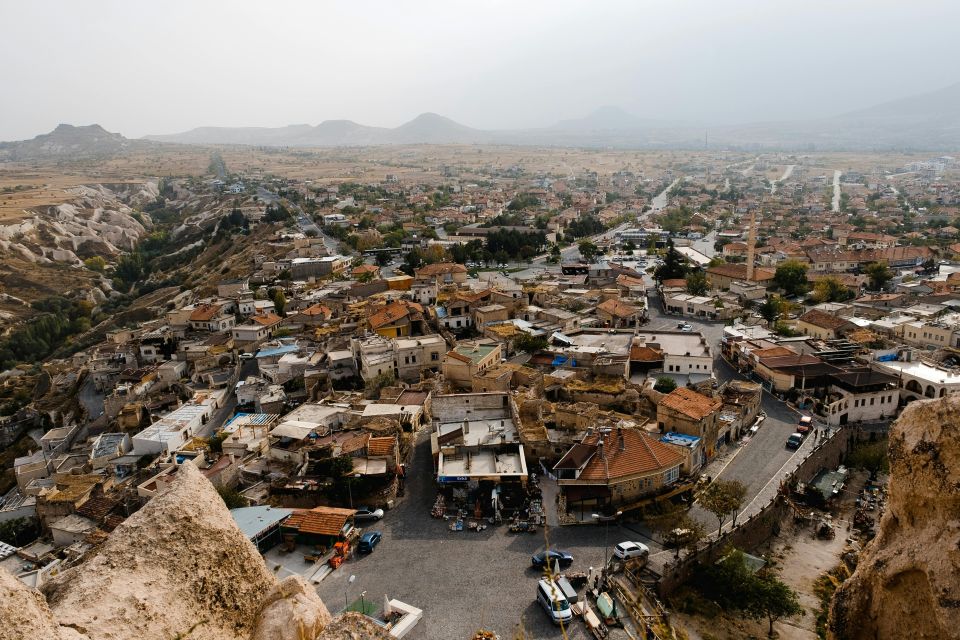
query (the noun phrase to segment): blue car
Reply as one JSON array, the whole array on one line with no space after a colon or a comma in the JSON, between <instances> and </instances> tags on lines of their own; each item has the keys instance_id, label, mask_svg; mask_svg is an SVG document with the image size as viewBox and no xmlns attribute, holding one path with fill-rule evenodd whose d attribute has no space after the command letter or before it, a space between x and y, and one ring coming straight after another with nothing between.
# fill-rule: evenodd
<instances>
[{"instance_id":1,"label":"blue car","mask_svg":"<svg viewBox=\"0 0 960 640\"><path fill-rule=\"evenodd\" d=\"M377 531L371 531L363 534L361 537L357 548L359 553L371 553L382 538L381 532Z\"/></svg>"},{"instance_id":2,"label":"blue car","mask_svg":"<svg viewBox=\"0 0 960 640\"><path fill-rule=\"evenodd\" d=\"M569 567L573 561L573 557L569 552L554 550L542 551L532 556L531 561L532 565L537 568L542 568L548 563L552 568L558 561L561 568Z\"/></svg>"}]
</instances>

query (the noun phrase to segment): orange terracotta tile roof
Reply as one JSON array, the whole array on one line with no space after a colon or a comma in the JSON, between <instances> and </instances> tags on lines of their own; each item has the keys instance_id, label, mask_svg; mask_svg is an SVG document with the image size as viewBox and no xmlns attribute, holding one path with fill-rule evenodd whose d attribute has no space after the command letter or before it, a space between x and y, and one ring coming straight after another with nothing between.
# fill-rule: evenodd
<instances>
[{"instance_id":1,"label":"orange terracotta tile roof","mask_svg":"<svg viewBox=\"0 0 960 640\"><path fill-rule=\"evenodd\" d=\"M329 316L333 314L330 308L324 305L317 303L305 309L300 312L301 314L311 316L318 315Z\"/></svg>"},{"instance_id":2,"label":"orange terracotta tile roof","mask_svg":"<svg viewBox=\"0 0 960 640\"><path fill-rule=\"evenodd\" d=\"M662 352L644 345L635 344L631 346L630 357L630 361L647 362L654 362L663 361L664 357Z\"/></svg>"},{"instance_id":3,"label":"orange terracotta tile roof","mask_svg":"<svg viewBox=\"0 0 960 640\"><path fill-rule=\"evenodd\" d=\"M747 265L743 264L721 264L705 269L708 274L739 280L747 280ZM774 276L774 272L770 269L755 268L753 282L772 280Z\"/></svg>"},{"instance_id":4,"label":"orange terracotta tile roof","mask_svg":"<svg viewBox=\"0 0 960 640\"><path fill-rule=\"evenodd\" d=\"M399 301L385 306L369 317L369 322L370 326L375 329L395 323L409 315L413 310L422 312L422 307L415 303L407 303Z\"/></svg>"},{"instance_id":5,"label":"orange terracotta tile roof","mask_svg":"<svg viewBox=\"0 0 960 640\"><path fill-rule=\"evenodd\" d=\"M356 510L330 507L317 507L309 510L295 510L287 520L283 522L282 527L296 530L300 533L319 535L338 536L349 518L354 514Z\"/></svg>"},{"instance_id":6,"label":"orange terracotta tile roof","mask_svg":"<svg viewBox=\"0 0 960 640\"><path fill-rule=\"evenodd\" d=\"M674 410L696 420L702 419L719 409L722 405L721 400L708 397L685 387L679 387L662 398L661 405Z\"/></svg>"},{"instance_id":7,"label":"orange terracotta tile roof","mask_svg":"<svg viewBox=\"0 0 960 640\"><path fill-rule=\"evenodd\" d=\"M797 352L786 347L778 346L774 347L753 350L752 353L755 357L760 358L780 357L785 356L797 355Z\"/></svg>"},{"instance_id":8,"label":"orange terracotta tile roof","mask_svg":"<svg viewBox=\"0 0 960 640\"><path fill-rule=\"evenodd\" d=\"M818 327L828 329L834 330L842 328L847 325L851 324L848 320L819 310L814 309L807 312L800 316L799 321Z\"/></svg>"},{"instance_id":9,"label":"orange terracotta tile roof","mask_svg":"<svg viewBox=\"0 0 960 640\"><path fill-rule=\"evenodd\" d=\"M260 315L260 314L252 316L252 321L257 324L264 326L271 326L277 324L283 320L280 316L273 313L267 313Z\"/></svg>"},{"instance_id":10,"label":"orange terracotta tile roof","mask_svg":"<svg viewBox=\"0 0 960 640\"><path fill-rule=\"evenodd\" d=\"M430 277L435 276L456 273L467 273L467 270L465 266L457 263L434 263L436 264L427 265L417 270L416 273L418 277L422 276L426 276Z\"/></svg>"},{"instance_id":11,"label":"orange terracotta tile roof","mask_svg":"<svg viewBox=\"0 0 960 640\"><path fill-rule=\"evenodd\" d=\"M189 318L190 321L205 322L210 320L218 315L222 307L221 305L215 304L204 304L194 310L191 314Z\"/></svg>"},{"instance_id":12,"label":"orange terracotta tile roof","mask_svg":"<svg viewBox=\"0 0 960 640\"><path fill-rule=\"evenodd\" d=\"M351 272L352 275L357 276L362 275L368 273L375 274L379 272L379 267L373 265L365 264L354 268Z\"/></svg>"},{"instance_id":13,"label":"orange terracotta tile roof","mask_svg":"<svg viewBox=\"0 0 960 640\"><path fill-rule=\"evenodd\" d=\"M644 475L672 468L682 463L683 459L681 454L658 440L638 430L626 428L616 429L605 435L603 456L598 451L585 466L578 479L586 481L599 481L612 480L637 475ZM597 433L586 437L582 443L588 445L597 445L602 434ZM621 436L624 442L621 447Z\"/></svg>"},{"instance_id":14,"label":"orange terracotta tile roof","mask_svg":"<svg viewBox=\"0 0 960 640\"><path fill-rule=\"evenodd\" d=\"M638 313L638 309L633 306L616 299L611 298L598 305L596 309L614 317L625 318L632 317Z\"/></svg>"},{"instance_id":15,"label":"orange terracotta tile roof","mask_svg":"<svg viewBox=\"0 0 960 640\"><path fill-rule=\"evenodd\" d=\"M381 437L370 437L367 446L367 452L368 456L389 456L394 453L396 445L396 438L393 436L385 436Z\"/></svg>"},{"instance_id":16,"label":"orange terracotta tile roof","mask_svg":"<svg viewBox=\"0 0 960 640\"><path fill-rule=\"evenodd\" d=\"M645 281L641 278L636 277L625 274L622 274L617 277L616 283L620 285L625 286L636 286L643 285Z\"/></svg>"},{"instance_id":17,"label":"orange terracotta tile roof","mask_svg":"<svg viewBox=\"0 0 960 640\"><path fill-rule=\"evenodd\" d=\"M346 455L362 449L368 446L368 442L371 437L369 433L361 432L357 432L355 435L341 442L341 454Z\"/></svg>"}]
</instances>

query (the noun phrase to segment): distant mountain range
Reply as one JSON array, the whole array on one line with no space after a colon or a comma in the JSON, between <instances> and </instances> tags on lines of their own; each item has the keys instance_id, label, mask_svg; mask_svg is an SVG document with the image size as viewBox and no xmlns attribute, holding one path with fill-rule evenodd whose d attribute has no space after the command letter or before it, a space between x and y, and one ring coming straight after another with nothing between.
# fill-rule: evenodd
<instances>
[{"instance_id":1,"label":"distant mountain range","mask_svg":"<svg viewBox=\"0 0 960 640\"><path fill-rule=\"evenodd\" d=\"M39 159L62 156L110 155L159 143L310 147L366 146L412 144L498 144L608 148L703 148L706 133L711 147L798 150L909 150L960 151L960 83L933 92L904 98L828 118L709 127L673 121L641 118L614 106L602 107L582 118L561 121L542 128L503 130L484 130L472 128L435 113L425 113L396 128L371 127L348 120L326 120L315 126L304 124L281 127L203 127L176 134L148 136L140 140L131 140L95 125L84 127L60 125L52 132L27 141L0 144L0 160Z\"/></svg>"},{"instance_id":2,"label":"distant mountain range","mask_svg":"<svg viewBox=\"0 0 960 640\"><path fill-rule=\"evenodd\" d=\"M223 144L247 144L273 146L344 146L363 145L471 143L604 147L703 148L705 132L713 145L745 148L869 150L902 149L960 150L960 87L959 83L937 91L897 100L828 118L706 127L674 121L641 118L614 106L602 107L582 118L562 121L543 128L507 130L482 130L469 127L437 114L426 113L396 128L370 127L346 120L326 121L316 126L300 125L278 128L242 128L206 127L179 134L148 136L149 140L182 143Z\"/></svg>"},{"instance_id":3,"label":"distant mountain range","mask_svg":"<svg viewBox=\"0 0 960 640\"><path fill-rule=\"evenodd\" d=\"M142 140L134 140L126 138L120 134L108 132L99 125L77 126L66 124L60 124L52 132L40 135L30 140L17 142L0 142L0 160L13 161L66 158L110 157L131 150L149 146L153 143Z\"/></svg>"}]
</instances>

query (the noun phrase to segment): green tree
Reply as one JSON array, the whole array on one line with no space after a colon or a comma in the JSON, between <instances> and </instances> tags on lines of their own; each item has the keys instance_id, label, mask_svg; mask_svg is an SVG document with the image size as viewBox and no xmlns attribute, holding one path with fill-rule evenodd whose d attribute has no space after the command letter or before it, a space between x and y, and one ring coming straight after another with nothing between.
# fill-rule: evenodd
<instances>
[{"instance_id":1,"label":"green tree","mask_svg":"<svg viewBox=\"0 0 960 640\"><path fill-rule=\"evenodd\" d=\"M637 247L635 243L631 240L627 240L623 245L623 249L628 255L632 255L634 251L636 251Z\"/></svg>"},{"instance_id":2,"label":"green tree","mask_svg":"<svg viewBox=\"0 0 960 640\"><path fill-rule=\"evenodd\" d=\"M784 310L784 305L785 301L779 296L769 296L760 306L758 310L761 316L770 324L776 323L780 316Z\"/></svg>"},{"instance_id":3,"label":"green tree","mask_svg":"<svg viewBox=\"0 0 960 640\"><path fill-rule=\"evenodd\" d=\"M745 493L742 483L717 479L712 482L698 497L698 501L702 507L713 514L718 520L718 539L721 534L723 525L729 515L739 511L743 504Z\"/></svg>"},{"instance_id":4,"label":"green tree","mask_svg":"<svg viewBox=\"0 0 960 640\"><path fill-rule=\"evenodd\" d=\"M684 257L675 249L672 239L668 240L666 253L664 256L663 263L654 270L654 278L659 282L670 279L684 278L688 270Z\"/></svg>"},{"instance_id":5,"label":"green tree","mask_svg":"<svg viewBox=\"0 0 960 640\"><path fill-rule=\"evenodd\" d=\"M847 287L835 276L829 276L818 280L814 286L811 298L818 303L844 301L850 297L850 293Z\"/></svg>"},{"instance_id":6,"label":"green tree","mask_svg":"<svg viewBox=\"0 0 960 640\"><path fill-rule=\"evenodd\" d=\"M533 353L545 349L548 345L547 337L539 336L535 336L525 333L521 333L512 340L513 349L517 352L522 352Z\"/></svg>"},{"instance_id":7,"label":"green tree","mask_svg":"<svg viewBox=\"0 0 960 640\"><path fill-rule=\"evenodd\" d=\"M592 263L599 253L599 248L593 243L589 241L583 241L578 244L578 249L581 256L587 263Z\"/></svg>"},{"instance_id":8,"label":"green tree","mask_svg":"<svg viewBox=\"0 0 960 640\"><path fill-rule=\"evenodd\" d=\"M654 386L654 390L661 393L668 394L677 388L677 384L673 378L666 376L661 376L656 379Z\"/></svg>"},{"instance_id":9,"label":"green tree","mask_svg":"<svg viewBox=\"0 0 960 640\"><path fill-rule=\"evenodd\" d=\"M687 274L686 279L686 289L689 294L696 296L703 296L708 292L709 286L705 273L701 270L696 270Z\"/></svg>"},{"instance_id":10,"label":"green tree","mask_svg":"<svg viewBox=\"0 0 960 640\"><path fill-rule=\"evenodd\" d=\"M84 260L84 265L87 269L98 272L103 272L106 266L107 262L103 257L99 256L94 256Z\"/></svg>"},{"instance_id":11,"label":"green tree","mask_svg":"<svg viewBox=\"0 0 960 640\"><path fill-rule=\"evenodd\" d=\"M560 247L557 243L553 243L550 248L549 252L549 256L546 261L549 263L556 264L560 262L562 255Z\"/></svg>"},{"instance_id":12,"label":"green tree","mask_svg":"<svg viewBox=\"0 0 960 640\"><path fill-rule=\"evenodd\" d=\"M796 260L786 260L777 267L774 277L775 284L779 287L789 296L799 295L805 292L807 283L807 265Z\"/></svg>"},{"instance_id":13,"label":"green tree","mask_svg":"<svg viewBox=\"0 0 960 640\"><path fill-rule=\"evenodd\" d=\"M666 501L663 512L645 515L644 520L652 529L660 534L666 547L675 549L675 557L679 558L681 550L686 549L694 553L706 536L705 528L700 522L691 518L686 508Z\"/></svg>"},{"instance_id":14,"label":"green tree","mask_svg":"<svg viewBox=\"0 0 960 640\"><path fill-rule=\"evenodd\" d=\"M376 400L380 398L380 394L383 388L391 386L396 383L393 373L381 373L374 378L366 382L365 387L365 391L368 398Z\"/></svg>"},{"instance_id":15,"label":"green tree","mask_svg":"<svg viewBox=\"0 0 960 640\"><path fill-rule=\"evenodd\" d=\"M873 291L879 291L892 279L894 275L885 261L873 262L869 264L864 268L864 272L869 281L869 288Z\"/></svg>"},{"instance_id":16,"label":"green tree","mask_svg":"<svg viewBox=\"0 0 960 640\"><path fill-rule=\"evenodd\" d=\"M276 313L279 315L283 316L285 311L286 299L283 289L279 288L275 288L270 291L271 300L273 301Z\"/></svg>"},{"instance_id":17,"label":"green tree","mask_svg":"<svg viewBox=\"0 0 960 640\"><path fill-rule=\"evenodd\" d=\"M39 521L34 518L17 518L0 523L0 542L16 547L20 547L25 546L38 538L41 532Z\"/></svg>"},{"instance_id":18,"label":"green tree","mask_svg":"<svg viewBox=\"0 0 960 640\"><path fill-rule=\"evenodd\" d=\"M748 615L756 619L766 618L769 624L768 633L770 637L774 636L773 624L779 619L799 615L805 615L805 611L800 604L797 593L777 577L767 573L763 573L750 582L751 601L746 611Z\"/></svg>"},{"instance_id":19,"label":"green tree","mask_svg":"<svg viewBox=\"0 0 960 640\"><path fill-rule=\"evenodd\" d=\"M233 509L246 507L249 503L247 499L234 489L226 487L218 487L217 491L220 496L228 508L229 509Z\"/></svg>"}]
</instances>

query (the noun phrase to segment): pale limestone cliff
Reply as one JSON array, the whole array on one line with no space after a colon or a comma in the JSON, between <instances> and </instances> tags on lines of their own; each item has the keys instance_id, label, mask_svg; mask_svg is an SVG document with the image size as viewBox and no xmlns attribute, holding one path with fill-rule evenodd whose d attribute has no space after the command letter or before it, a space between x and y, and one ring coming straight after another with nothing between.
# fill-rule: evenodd
<instances>
[{"instance_id":1,"label":"pale limestone cliff","mask_svg":"<svg viewBox=\"0 0 960 640\"><path fill-rule=\"evenodd\" d=\"M41 637L57 640L95 640L164 639L245 640L314 638L330 621L330 615L313 590L298 577L279 582L266 566L254 546L242 534L211 484L191 465L182 466L173 485L120 525L90 559L58 575L43 588L46 601L39 593L11 583L16 581L7 574L0 583L0 640L23 640Z\"/></svg>"},{"instance_id":2,"label":"pale limestone cliff","mask_svg":"<svg viewBox=\"0 0 960 640\"><path fill-rule=\"evenodd\" d=\"M960 394L936 400L917 402L909 406L895 424L890 441L891 480L887 510L881 521L877 537L868 544L861 556L855 573L836 593L831 607L830 634L836 640L883 640L887 638L938 639L960 638Z\"/></svg>"}]
</instances>

